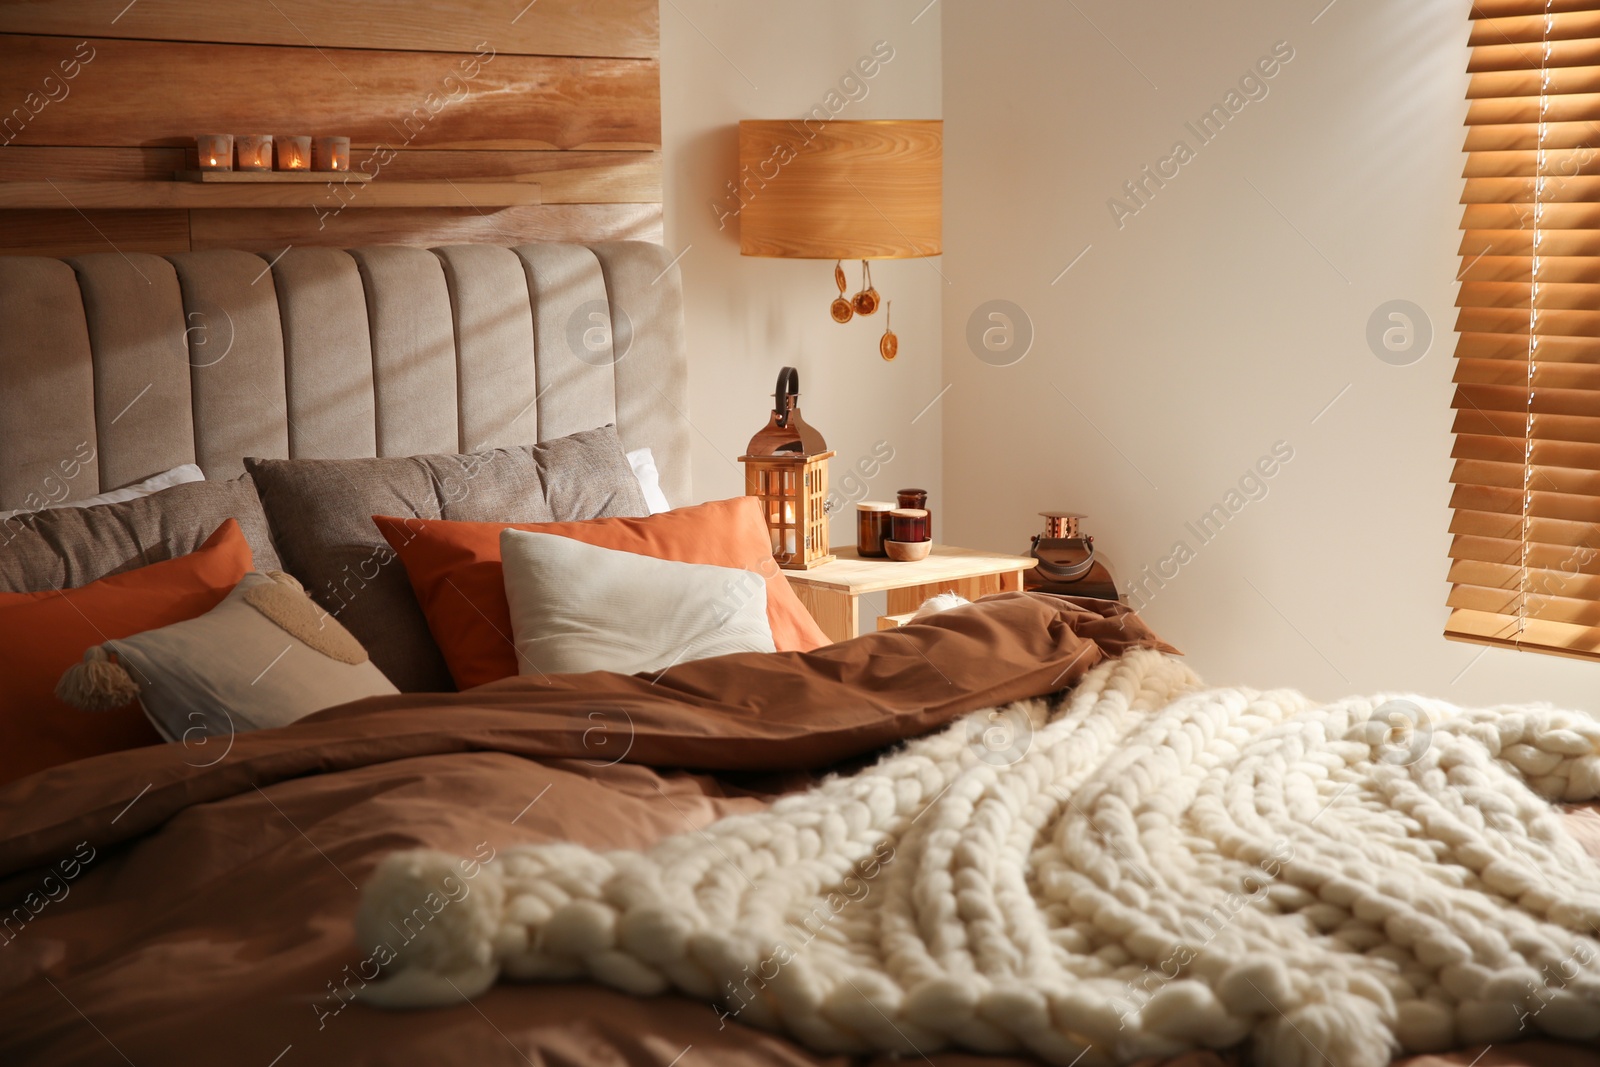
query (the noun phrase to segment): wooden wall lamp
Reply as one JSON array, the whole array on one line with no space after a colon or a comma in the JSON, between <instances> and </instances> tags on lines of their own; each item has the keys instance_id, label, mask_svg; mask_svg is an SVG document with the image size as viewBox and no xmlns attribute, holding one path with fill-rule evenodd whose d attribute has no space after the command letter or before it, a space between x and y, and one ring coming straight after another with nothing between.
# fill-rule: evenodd
<instances>
[{"instance_id":1,"label":"wooden wall lamp","mask_svg":"<svg viewBox=\"0 0 1600 1067\"><path fill-rule=\"evenodd\" d=\"M836 260L835 280L839 293L830 310L835 321L845 323L857 315L872 315L880 306L880 296L871 284L869 260L931 257L942 254L942 120L821 121L813 120L747 120L740 123L741 252L748 256ZM863 260L862 290L847 298L843 259ZM878 349L885 360L895 359L899 341L887 326Z\"/></svg>"}]
</instances>

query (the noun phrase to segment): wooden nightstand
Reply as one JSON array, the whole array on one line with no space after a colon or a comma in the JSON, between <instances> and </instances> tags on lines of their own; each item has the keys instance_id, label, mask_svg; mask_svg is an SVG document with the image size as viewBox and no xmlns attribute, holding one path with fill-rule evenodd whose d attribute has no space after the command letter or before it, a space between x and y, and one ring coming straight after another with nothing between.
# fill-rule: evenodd
<instances>
[{"instance_id":1,"label":"wooden nightstand","mask_svg":"<svg viewBox=\"0 0 1600 1067\"><path fill-rule=\"evenodd\" d=\"M888 617L916 611L927 598L948 590L970 599L998 592L1021 589L1024 572L1037 564L1033 558L935 544L929 557L916 563L860 558L853 548L838 548L836 560L808 570L784 572L792 588L822 629L835 642L859 636L858 605L861 594L886 592Z\"/></svg>"}]
</instances>

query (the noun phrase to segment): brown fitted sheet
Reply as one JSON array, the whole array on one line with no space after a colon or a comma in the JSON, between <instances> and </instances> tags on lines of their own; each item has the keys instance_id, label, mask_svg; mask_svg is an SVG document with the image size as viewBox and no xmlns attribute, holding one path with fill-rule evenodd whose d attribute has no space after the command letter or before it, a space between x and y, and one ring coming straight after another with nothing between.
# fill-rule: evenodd
<instances>
[{"instance_id":1,"label":"brown fitted sheet","mask_svg":"<svg viewBox=\"0 0 1600 1067\"><path fill-rule=\"evenodd\" d=\"M361 884L391 850L429 845L461 855L552 839L628 849L746 810L967 711L1062 689L1104 659L1139 645L1166 648L1137 619L1103 603L1010 592L931 621L802 654L736 655L676 666L658 681L604 674L508 680L462 694L390 696L330 710L288 728L189 746L177 744L108 755L47 771L0 789L0 901L9 909L75 855L94 855L27 923L0 933L0 1064L272 1064L592 1065L761 1067L851 1062L809 1053L785 1038L721 1019L711 1006L674 995L642 1000L590 985L498 985L474 1002L437 1010L389 1012L335 1000L330 991L361 958L352 930ZM1528 1045L1492 1049L1478 1064L1600 1064L1600 1056L1568 1047ZM1008 1065L1026 1061L935 1052L927 1063ZM1239 1062L1207 1054L1178 1061L1191 1066ZM1477 1051L1412 1064L1471 1063ZM1579 815L1582 830L1600 827L1600 818Z\"/></svg>"}]
</instances>

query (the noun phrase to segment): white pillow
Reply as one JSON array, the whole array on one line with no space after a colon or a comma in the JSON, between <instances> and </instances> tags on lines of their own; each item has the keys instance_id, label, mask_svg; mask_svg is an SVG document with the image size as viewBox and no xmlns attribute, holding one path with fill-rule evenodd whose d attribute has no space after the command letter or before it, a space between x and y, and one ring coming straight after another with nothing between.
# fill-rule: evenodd
<instances>
[{"instance_id":1,"label":"white pillow","mask_svg":"<svg viewBox=\"0 0 1600 1067\"><path fill-rule=\"evenodd\" d=\"M370 661L361 645L332 617L311 601L293 578L251 572L215 608L202 616L90 648L82 664L68 671L56 693L67 703L92 710L124 705L136 696L156 730L169 741L283 726L325 708L370 696L393 695L399 691Z\"/></svg>"},{"instance_id":2,"label":"white pillow","mask_svg":"<svg viewBox=\"0 0 1600 1067\"><path fill-rule=\"evenodd\" d=\"M197 465L186 464L155 475L139 483L82 500L44 504L37 508L28 508L0 512L0 521L19 515L62 508L81 509L146 497L176 485L204 480L204 474Z\"/></svg>"},{"instance_id":3,"label":"white pillow","mask_svg":"<svg viewBox=\"0 0 1600 1067\"><path fill-rule=\"evenodd\" d=\"M659 474L652 452L649 448L641 448L625 453L633 473L640 486L650 514L657 514L673 509L659 485Z\"/></svg>"},{"instance_id":4,"label":"white pillow","mask_svg":"<svg viewBox=\"0 0 1600 1067\"><path fill-rule=\"evenodd\" d=\"M572 673L602 670L625 674L661 672L675 664L730 653L775 651L767 610L766 586L761 574L740 569L680 562L594 546L563 536L506 529L500 536L504 578L521 675Z\"/></svg>"}]
</instances>

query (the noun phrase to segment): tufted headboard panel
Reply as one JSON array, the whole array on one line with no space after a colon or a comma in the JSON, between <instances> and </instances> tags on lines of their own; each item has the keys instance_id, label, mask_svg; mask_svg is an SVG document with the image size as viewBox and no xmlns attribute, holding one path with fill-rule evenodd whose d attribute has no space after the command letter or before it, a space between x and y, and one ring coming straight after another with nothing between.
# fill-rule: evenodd
<instances>
[{"instance_id":1,"label":"tufted headboard panel","mask_svg":"<svg viewBox=\"0 0 1600 1067\"><path fill-rule=\"evenodd\" d=\"M679 273L657 243L617 242L588 245L296 248L272 255L223 250L161 255L105 253L71 258L0 257L0 511L21 507L29 496L82 499L185 463L198 463L211 479L237 477L244 457L343 458L455 452L544 440L615 421L626 447L653 449L667 498L676 506L690 502L686 352Z\"/></svg>"}]
</instances>

